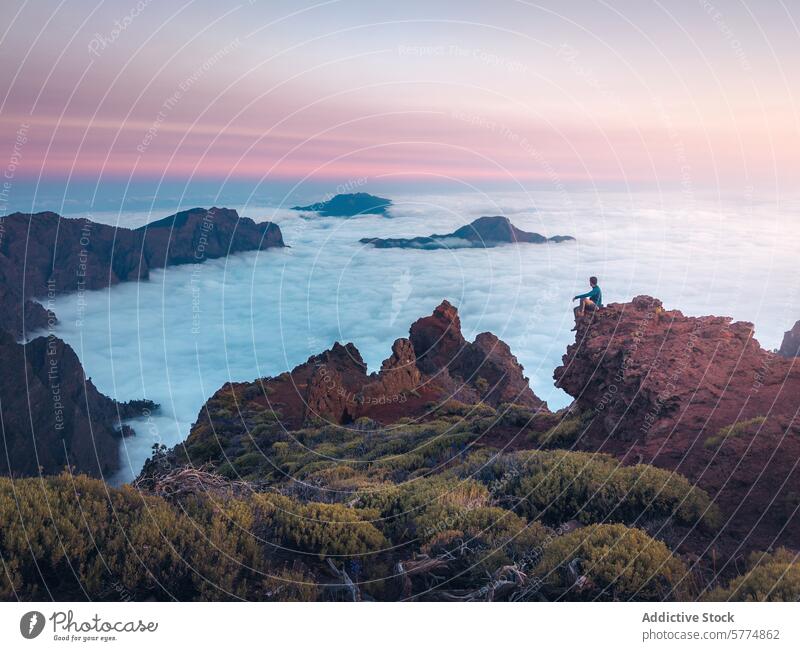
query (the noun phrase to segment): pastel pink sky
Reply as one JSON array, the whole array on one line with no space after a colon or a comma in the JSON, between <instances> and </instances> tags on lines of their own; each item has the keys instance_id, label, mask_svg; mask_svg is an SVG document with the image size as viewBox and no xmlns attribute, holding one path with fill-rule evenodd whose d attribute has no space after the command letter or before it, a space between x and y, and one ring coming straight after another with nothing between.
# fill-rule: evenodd
<instances>
[{"instance_id":1,"label":"pastel pink sky","mask_svg":"<svg viewBox=\"0 0 800 651\"><path fill-rule=\"evenodd\" d=\"M408 179L455 178L472 184L487 180L550 187L563 183L749 188L771 192L797 190L800 177L800 87L797 71L800 61L800 11L796 3L715 1L526 3L509 0L493 2L244 2L239 5L200 1L186 4L124 1L96 3L79 0L67 3L4 3L4 15L11 20L0 41L2 92L0 125L5 156L12 156L21 126L26 140L17 153L16 178L72 177L81 179L182 178L330 179L340 182L359 177Z\"/></svg>"}]
</instances>

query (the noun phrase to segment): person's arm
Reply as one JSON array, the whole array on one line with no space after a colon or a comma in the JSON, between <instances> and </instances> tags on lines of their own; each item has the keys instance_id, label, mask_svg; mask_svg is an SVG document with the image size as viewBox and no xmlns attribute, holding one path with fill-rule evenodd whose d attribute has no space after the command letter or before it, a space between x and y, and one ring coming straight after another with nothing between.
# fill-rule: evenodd
<instances>
[{"instance_id":1,"label":"person's arm","mask_svg":"<svg viewBox=\"0 0 800 651\"><path fill-rule=\"evenodd\" d=\"M577 295L573 297L573 300L591 297L594 291L595 291L593 287L593 289L586 293Z\"/></svg>"}]
</instances>

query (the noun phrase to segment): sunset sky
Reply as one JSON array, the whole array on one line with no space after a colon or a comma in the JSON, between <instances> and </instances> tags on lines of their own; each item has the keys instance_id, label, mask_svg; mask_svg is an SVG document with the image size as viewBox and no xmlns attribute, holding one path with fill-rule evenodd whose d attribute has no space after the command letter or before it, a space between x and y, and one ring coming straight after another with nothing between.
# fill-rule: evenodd
<instances>
[{"instance_id":1,"label":"sunset sky","mask_svg":"<svg viewBox=\"0 0 800 651\"><path fill-rule=\"evenodd\" d=\"M216 183L279 183L290 188L310 183L332 187L366 177L375 188L390 184L471 185L491 184L549 189L565 186L698 189L705 188L775 194L797 190L800 177L800 10L796 3L705 0L603 2L427 1L225 2L13 2L4 3L1 130L7 179L19 189L83 183L96 186L210 180Z\"/></svg>"}]
</instances>

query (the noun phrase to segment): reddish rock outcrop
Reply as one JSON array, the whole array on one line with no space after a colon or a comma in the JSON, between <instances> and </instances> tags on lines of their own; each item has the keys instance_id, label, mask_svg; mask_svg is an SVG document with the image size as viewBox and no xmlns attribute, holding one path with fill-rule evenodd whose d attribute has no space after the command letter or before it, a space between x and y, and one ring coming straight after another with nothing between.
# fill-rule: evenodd
<instances>
[{"instance_id":1,"label":"reddish rock outcrop","mask_svg":"<svg viewBox=\"0 0 800 651\"><path fill-rule=\"evenodd\" d=\"M522 375L523 369L506 344L490 333L479 333L474 343L467 342L462 335L460 320L456 309L447 301L443 301L431 316L420 319L410 327L410 340L415 352L419 368L452 393L455 398L468 403L483 401L495 406L506 401L537 409L546 408L546 404L536 396L530 388L528 379Z\"/></svg>"},{"instance_id":2,"label":"reddish rock outcrop","mask_svg":"<svg viewBox=\"0 0 800 651\"><path fill-rule=\"evenodd\" d=\"M134 433L129 428L120 426L120 420L141 415L143 409L153 410L157 407L147 400L121 404L100 393L85 375L73 349L60 339L53 337L39 337L24 345L17 343L9 333L0 330L0 410L5 451L0 456L0 473L20 476L58 473L67 466L96 477L112 473L119 468L119 438Z\"/></svg>"},{"instance_id":3,"label":"reddish rock outcrop","mask_svg":"<svg viewBox=\"0 0 800 651\"><path fill-rule=\"evenodd\" d=\"M362 394L367 402L379 401L387 396L410 394L416 391L422 385L423 377L418 365L413 346L408 338L400 338L395 341L392 347L392 355L383 362L377 378L363 387Z\"/></svg>"},{"instance_id":4,"label":"reddish rock outcrop","mask_svg":"<svg viewBox=\"0 0 800 651\"><path fill-rule=\"evenodd\" d=\"M291 377L293 384L301 380L304 373L308 373L304 402L304 421L320 420L346 424L352 421L357 406L356 397L368 379L367 368L355 346L349 343L343 346L337 342L332 349L312 358L299 369L299 374L292 373Z\"/></svg>"},{"instance_id":5,"label":"reddish rock outcrop","mask_svg":"<svg viewBox=\"0 0 800 651\"><path fill-rule=\"evenodd\" d=\"M797 321L790 331L785 332L781 347L778 352L781 355L789 358L800 357L800 321Z\"/></svg>"},{"instance_id":6,"label":"reddish rock outcrop","mask_svg":"<svg viewBox=\"0 0 800 651\"><path fill-rule=\"evenodd\" d=\"M456 308L444 300L431 316L420 319L412 325L409 339L399 339L394 342L391 355L376 373L369 374L359 352L353 344L334 344L333 348L311 358L288 373L250 383L232 383L224 386L210 399L226 402L233 400L239 405L275 410L286 427L292 429L311 423L323 421L335 424L347 424L360 417L367 417L386 424L403 417L422 418L428 414L432 403L456 400L470 404L485 402L492 405L510 402L545 411L547 407L531 390L519 364L507 345L488 332L478 336L473 344L463 338ZM206 419L204 408L200 421Z\"/></svg>"},{"instance_id":7,"label":"reddish rock outcrop","mask_svg":"<svg viewBox=\"0 0 800 651\"><path fill-rule=\"evenodd\" d=\"M676 310L665 310L659 300L641 295L629 303L609 305L595 315L579 320L575 343L571 345L554 375L557 384L575 398L574 408L591 415L590 426L580 443L585 448L611 452L631 462L640 461L680 471L714 495L729 519L725 529L734 539L756 539L765 547L774 543L770 535L784 541L800 534L800 523L787 499L796 499L800 482L797 461L800 456L800 365L761 348L753 336L753 325L717 316L688 317Z\"/></svg>"},{"instance_id":8,"label":"reddish rock outcrop","mask_svg":"<svg viewBox=\"0 0 800 651\"><path fill-rule=\"evenodd\" d=\"M96 223L89 220L64 218L53 212L31 214L15 213L1 218L3 235L0 241L0 326L18 336L47 326L47 312L31 299L84 290L100 289L121 282L147 278L151 269L172 265L200 262L238 252L284 246L279 226L269 222L258 224L247 218L240 218L235 211L222 208L197 208L176 214L135 230Z\"/></svg>"},{"instance_id":9,"label":"reddish rock outcrop","mask_svg":"<svg viewBox=\"0 0 800 651\"><path fill-rule=\"evenodd\" d=\"M793 369L789 362L763 349L753 337L753 324L733 321L725 316L687 317L677 310L666 311L659 300L640 295L628 304L611 304L594 318L586 317L579 323L575 344L569 346L561 367L555 370L556 384L575 397L580 408L594 410L605 431L617 438L640 441L673 433L679 425L700 435L715 433L718 428L739 420L764 415L793 416L800 405L800 367Z\"/></svg>"}]
</instances>

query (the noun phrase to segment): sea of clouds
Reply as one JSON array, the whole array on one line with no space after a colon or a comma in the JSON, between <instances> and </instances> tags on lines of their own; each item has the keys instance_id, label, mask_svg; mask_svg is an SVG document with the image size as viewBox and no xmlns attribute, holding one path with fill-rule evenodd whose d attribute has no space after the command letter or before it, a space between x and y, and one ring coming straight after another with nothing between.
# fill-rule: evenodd
<instances>
[{"instance_id":1,"label":"sea of clouds","mask_svg":"<svg viewBox=\"0 0 800 651\"><path fill-rule=\"evenodd\" d=\"M458 307L466 338L490 330L507 342L524 367L535 392L554 409L566 406L571 399L553 386L552 375L572 337L572 295L588 290L587 276L598 275L606 302L626 301L639 294L653 295L689 315L720 314L755 323L757 339L767 348L777 348L785 331L800 317L800 291L797 280L800 222L798 203L776 206L774 202L701 200L643 194L519 194L395 197L390 217L306 218L284 208L244 206L239 214L279 223L289 248L237 255L196 265L154 271L149 281L58 299L54 308L61 321L55 333L74 346L88 374L100 390L121 401L145 397L161 404L161 412L132 423L138 435L122 441L122 472L109 480L117 484L135 477L155 442L171 446L185 439L205 400L227 381L245 381L286 371L336 342L354 342L372 371L378 369L395 339L407 335L409 325L446 299ZM450 232L481 215L506 214L517 227L547 235L575 235L577 242L511 245L489 249L425 250L379 249L357 242L361 237L408 237ZM136 227L163 214L93 215L110 223Z\"/></svg>"}]
</instances>

